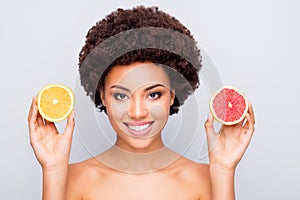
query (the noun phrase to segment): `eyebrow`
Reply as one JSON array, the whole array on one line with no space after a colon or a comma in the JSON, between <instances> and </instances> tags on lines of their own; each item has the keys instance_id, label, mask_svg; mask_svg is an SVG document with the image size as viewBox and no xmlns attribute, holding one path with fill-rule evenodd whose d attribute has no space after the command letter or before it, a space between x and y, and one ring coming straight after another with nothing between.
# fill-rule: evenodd
<instances>
[{"instance_id":1,"label":"eyebrow","mask_svg":"<svg viewBox=\"0 0 300 200\"><path fill-rule=\"evenodd\" d=\"M111 89L114 88L120 89L128 92L131 92L130 89L127 88L119 85L114 85L110 87ZM164 85L160 84L157 84L150 86L144 89L144 91L147 91L157 87L162 87L166 88Z\"/></svg>"}]
</instances>

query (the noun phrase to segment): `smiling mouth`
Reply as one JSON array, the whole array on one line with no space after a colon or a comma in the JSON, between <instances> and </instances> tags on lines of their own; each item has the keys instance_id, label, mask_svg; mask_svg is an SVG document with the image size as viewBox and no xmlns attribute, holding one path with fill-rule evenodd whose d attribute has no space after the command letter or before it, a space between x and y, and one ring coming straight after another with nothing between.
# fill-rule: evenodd
<instances>
[{"instance_id":1,"label":"smiling mouth","mask_svg":"<svg viewBox=\"0 0 300 200\"><path fill-rule=\"evenodd\" d=\"M149 128L154 122L155 121L150 121L152 122L147 122L131 123L126 123L124 122L125 125L131 130L137 132L141 132Z\"/></svg>"}]
</instances>

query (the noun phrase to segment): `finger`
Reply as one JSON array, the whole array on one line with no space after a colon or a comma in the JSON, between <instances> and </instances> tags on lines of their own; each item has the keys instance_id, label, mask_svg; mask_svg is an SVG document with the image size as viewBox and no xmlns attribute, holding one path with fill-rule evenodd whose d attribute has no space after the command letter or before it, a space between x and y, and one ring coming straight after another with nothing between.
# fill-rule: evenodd
<instances>
[{"instance_id":1,"label":"finger","mask_svg":"<svg viewBox=\"0 0 300 200\"><path fill-rule=\"evenodd\" d=\"M33 112L33 108L36 103L35 97L36 98L35 96L34 96L31 101L30 109L29 110L27 119L28 121L28 125L30 122L30 120L32 116Z\"/></svg>"},{"instance_id":2,"label":"finger","mask_svg":"<svg viewBox=\"0 0 300 200\"><path fill-rule=\"evenodd\" d=\"M74 128L75 127L74 110L73 110L69 116L68 117L68 118L65 130L64 131L64 135L71 141L72 139Z\"/></svg>"},{"instance_id":3,"label":"finger","mask_svg":"<svg viewBox=\"0 0 300 200\"><path fill-rule=\"evenodd\" d=\"M249 102L248 114L249 112L251 119L252 117L253 124L255 124L255 120L254 111L253 109L252 102Z\"/></svg>"},{"instance_id":4,"label":"finger","mask_svg":"<svg viewBox=\"0 0 300 200\"><path fill-rule=\"evenodd\" d=\"M37 122L38 126L42 126L45 125L44 120L38 111L37 118Z\"/></svg>"},{"instance_id":5,"label":"finger","mask_svg":"<svg viewBox=\"0 0 300 200\"><path fill-rule=\"evenodd\" d=\"M54 122L51 122L45 119L44 118L45 125L49 127L50 129L54 129L53 133L54 132L58 133L58 132Z\"/></svg>"},{"instance_id":6,"label":"finger","mask_svg":"<svg viewBox=\"0 0 300 200\"><path fill-rule=\"evenodd\" d=\"M32 100L32 102L30 112L28 118L29 133L30 141L31 145L33 141L37 140L37 139L39 135L40 134L36 134L36 130L38 126L37 121L38 109L36 103L36 98L35 96Z\"/></svg>"},{"instance_id":7,"label":"finger","mask_svg":"<svg viewBox=\"0 0 300 200\"><path fill-rule=\"evenodd\" d=\"M210 140L210 141L216 137L216 133L213 125L214 119L211 113L209 113L208 117L204 125L206 133L208 140Z\"/></svg>"},{"instance_id":8,"label":"finger","mask_svg":"<svg viewBox=\"0 0 300 200\"><path fill-rule=\"evenodd\" d=\"M245 127L244 127L246 123L246 117L238 123L237 124L229 125L222 125L221 130L220 128L220 133L218 134L222 134L226 136L224 137L231 137L238 138L244 133Z\"/></svg>"},{"instance_id":9,"label":"finger","mask_svg":"<svg viewBox=\"0 0 300 200\"><path fill-rule=\"evenodd\" d=\"M34 124L38 126L40 126L44 125L44 123L43 119L38 111L37 104L37 96L34 96L32 100L31 106L28 117L28 122L30 126L30 124L31 118L34 117Z\"/></svg>"},{"instance_id":10,"label":"finger","mask_svg":"<svg viewBox=\"0 0 300 200\"><path fill-rule=\"evenodd\" d=\"M254 123L249 113L247 113L246 118L247 121L244 127L244 132L245 133L241 134L241 139L242 139L244 144L245 144L247 147L250 142L254 132Z\"/></svg>"},{"instance_id":11,"label":"finger","mask_svg":"<svg viewBox=\"0 0 300 200\"><path fill-rule=\"evenodd\" d=\"M252 134L253 133L255 128L254 125L254 121L252 117L251 117L249 113L247 113L246 118L247 120L245 128L246 126L246 134L251 133Z\"/></svg>"},{"instance_id":12,"label":"finger","mask_svg":"<svg viewBox=\"0 0 300 200\"><path fill-rule=\"evenodd\" d=\"M249 126L250 121L253 125L254 128L255 123L255 119L254 114L253 107L251 102L249 102L248 113L251 119L247 119L245 116L246 119L245 120L244 128L247 130Z\"/></svg>"},{"instance_id":13,"label":"finger","mask_svg":"<svg viewBox=\"0 0 300 200\"><path fill-rule=\"evenodd\" d=\"M229 127L233 129L239 128L243 126L245 122L246 117L245 119L244 117L241 121L236 124L230 125L226 125L224 126Z\"/></svg>"},{"instance_id":14,"label":"finger","mask_svg":"<svg viewBox=\"0 0 300 200\"><path fill-rule=\"evenodd\" d=\"M30 131L31 131L35 128L37 127L37 119L38 111L36 103L36 97L37 96L33 97L32 101L31 106L28 117L28 123Z\"/></svg>"}]
</instances>

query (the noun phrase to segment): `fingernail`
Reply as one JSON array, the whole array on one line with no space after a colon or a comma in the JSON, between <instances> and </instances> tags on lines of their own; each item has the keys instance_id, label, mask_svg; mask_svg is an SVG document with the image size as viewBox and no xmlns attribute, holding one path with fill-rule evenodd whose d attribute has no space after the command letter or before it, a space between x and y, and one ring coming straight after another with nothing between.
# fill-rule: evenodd
<instances>
[{"instance_id":1,"label":"fingernail","mask_svg":"<svg viewBox=\"0 0 300 200\"><path fill-rule=\"evenodd\" d=\"M208 119L211 120L212 118L212 114L210 112L208 115Z\"/></svg>"}]
</instances>

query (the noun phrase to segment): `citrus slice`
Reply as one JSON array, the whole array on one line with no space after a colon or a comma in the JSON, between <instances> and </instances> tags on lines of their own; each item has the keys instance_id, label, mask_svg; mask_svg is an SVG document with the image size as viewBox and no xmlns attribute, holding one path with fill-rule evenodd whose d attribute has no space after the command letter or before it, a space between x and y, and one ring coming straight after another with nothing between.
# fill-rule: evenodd
<instances>
[{"instance_id":1,"label":"citrus slice","mask_svg":"<svg viewBox=\"0 0 300 200\"><path fill-rule=\"evenodd\" d=\"M210 101L210 109L212 114L216 120L225 125L231 125L236 124L242 121L245 117L247 113L248 109L248 103L247 99L244 94L237 89L237 88L230 86L224 86L215 92Z\"/></svg>"},{"instance_id":2,"label":"citrus slice","mask_svg":"<svg viewBox=\"0 0 300 200\"><path fill-rule=\"evenodd\" d=\"M41 90L38 95L37 102L39 112L43 118L51 122L55 122L60 121L68 117L68 116L72 111L74 107L74 95L71 89L64 85L60 84L50 84L41 89Z\"/></svg>"}]
</instances>

